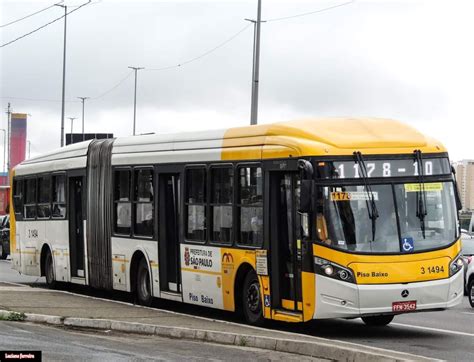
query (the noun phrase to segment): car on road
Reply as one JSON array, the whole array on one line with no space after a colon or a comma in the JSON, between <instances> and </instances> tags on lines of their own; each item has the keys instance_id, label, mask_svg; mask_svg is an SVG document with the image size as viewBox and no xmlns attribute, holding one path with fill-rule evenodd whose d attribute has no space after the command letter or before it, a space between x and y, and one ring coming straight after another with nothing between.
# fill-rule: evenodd
<instances>
[{"instance_id":1,"label":"car on road","mask_svg":"<svg viewBox=\"0 0 474 362\"><path fill-rule=\"evenodd\" d=\"M466 277L469 265L474 262L474 237L473 237L468 233L462 232L461 235L462 244L462 248L461 253L464 266L464 275L465 293L463 294L467 295L467 281L468 281L467 277Z\"/></svg>"},{"instance_id":2,"label":"car on road","mask_svg":"<svg viewBox=\"0 0 474 362\"><path fill-rule=\"evenodd\" d=\"M466 280L465 287L466 285L467 294L470 305L474 308L474 264L472 261L468 266L466 274Z\"/></svg>"},{"instance_id":3,"label":"car on road","mask_svg":"<svg viewBox=\"0 0 474 362\"><path fill-rule=\"evenodd\" d=\"M0 259L6 259L9 254L10 254L10 216L8 215L4 215L0 222Z\"/></svg>"},{"instance_id":4,"label":"car on road","mask_svg":"<svg viewBox=\"0 0 474 362\"><path fill-rule=\"evenodd\" d=\"M465 282L465 293L468 297L471 307L474 307L474 238L471 234L467 233L462 233L462 249L461 253L463 257Z\"/></svg>"}]
</instances>

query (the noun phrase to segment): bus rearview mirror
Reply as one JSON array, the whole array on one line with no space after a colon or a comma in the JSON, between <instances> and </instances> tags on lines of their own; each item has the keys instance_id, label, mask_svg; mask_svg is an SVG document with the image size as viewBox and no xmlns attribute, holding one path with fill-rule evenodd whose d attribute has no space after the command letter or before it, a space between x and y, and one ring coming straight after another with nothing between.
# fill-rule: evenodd
<instances>
[{"instance_id":1,"label":"bus rearview mirror","mask_svg":"<svg viewBox=\"0 0 474 362\"><path fill-rule=\"evenodd\" d=\"M313 196L312 198L313 190L313 185L314 181L312 180L302 180L301 182L300 199L300 205L299 212L303 213L307 213L311 212L312 208L312 204Z\"/></svg>"}]
</instances>

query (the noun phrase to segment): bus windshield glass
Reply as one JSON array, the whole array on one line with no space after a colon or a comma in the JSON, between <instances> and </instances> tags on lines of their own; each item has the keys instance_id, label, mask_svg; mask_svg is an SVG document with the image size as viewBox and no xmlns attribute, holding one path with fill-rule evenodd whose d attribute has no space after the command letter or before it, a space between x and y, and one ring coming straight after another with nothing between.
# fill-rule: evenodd
<instances>
[{"instance_id":1,"label":"bus windshield glass","mask_svg":"<svg viewBox=\"0 0 474 362\"><path fill-rule=\"evenodd\" d=\"M421 185L417 183L383 184L371 184L371 194L366 189L364 185L332 186L324 186L320 187L321 197L321 202L316 221L320 241L333 247L349 251L375 253L406 253L436 249L450 244L458 238L457 215L454 194L453 182L432 182ZM375 219L375 233L373 233L373 222L370 218L370 201L373 197L379 216ZM417 212L417 204L424 191L424 197L426 214L422 219Z\"/></svg>"}]
</instances>

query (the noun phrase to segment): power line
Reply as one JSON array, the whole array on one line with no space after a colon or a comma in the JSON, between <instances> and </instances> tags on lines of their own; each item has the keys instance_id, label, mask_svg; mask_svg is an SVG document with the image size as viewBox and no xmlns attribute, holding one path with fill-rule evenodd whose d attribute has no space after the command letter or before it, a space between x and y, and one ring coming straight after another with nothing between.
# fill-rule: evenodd
<instances>
[{"instance_id":1,"label":"power line","mask_svg":"<svg viewBox=\"0 0 474 362\"><path fill-rule=\"evenodd\" d=\"M81 5L76 8L77 9L72 10L66 14L51 21L36 29L17 38L1 45L0 48L2 48L15 42L32 34L56 22L60 20L66 16L70 14L91 3L91 0L88 1L88 2Z\"/></svg>"},{"instance_id":2,"label":"power line","mask_svg":"<svg viewBox=\"0 0 474 362\"><path fill-rule=\"evenodd\" d=\"M161 71L180 67L198 60L212 53L225 45L234 39L253 24L249 24L221 43L200 55L174 65L157 68L149 68L143 70L145 71ZM348 2L313 11L279 18L274 18L266 20L268 22L280 21L309 15L326 11L353 3L356 0L352 0ZM133 71L131 71L123 78L112 87L100 95L95 97L91 97L91 100L96 100L101 98L113 91L130 77ZM60 100L42 99L23 98L15 97L0 97L6 99L11 99L26 100L37 101L60 102ZM82 5L70 12L68 14L79 9L81 7L90 3L90 1ZM54 22L64 17L64 15L59 18L54 20ZM68 102L79 102L77 101L69 100ZM8 43L1 46L2 47L9 44Z\"/></svg>"},{"instance_id":3,"label":"power line","mask_svg":"<svg viewBox=\"0 0 474 362\"><path fill-rule=\"evenodd\" d=\"M45 11L63 2L65 1L61 0L60 2L56 3L45 8L28 15L13 21L6 24L0 25L0 28L6 27L26 19L40 13Z\"/></svg>"},{"instance_id":4,"label":"power line","mask_svg":"<svg viewBox=\"0 0 474 362\"><path fill-rule=\"evenodd\" d=\"M253 24L248 24L243 28L226 40L213 48L205 52L200 55L185 61L179 63L175 65L168 66L159 68L148 68L144 70L146 71L158 71L176 68L180 67L198 60L212 53L218 49L222 47L234 39L252 25Z\"/></svg>"},{"instance_id":5,"label":"power line","mask_svg":"<svg viewBox=\"0 0 474 362\"><path fill-rule=\"evenodd\" d=\"M355 0L352 0L341 4L339 4L321 9L304 13L289 16L277 18L268 19L265 21L269 22L273 22L285 20L294 18L301 17L326 11L336 8L344 6L355 2Z\"/></svg>"},{"instance_id":6,"label":"power line","mask_svg":"<svg viewBox=\"0 0 474 362\"><path fill-rule=\"evenodd\" d=\"M100 95L96 97L92 97L89 99L94 100L100 99L115 89L119 86L126 80L129 78L134 71L131 71L123 78L111 88L105 92Z\"/></svg>"}]
</instances>

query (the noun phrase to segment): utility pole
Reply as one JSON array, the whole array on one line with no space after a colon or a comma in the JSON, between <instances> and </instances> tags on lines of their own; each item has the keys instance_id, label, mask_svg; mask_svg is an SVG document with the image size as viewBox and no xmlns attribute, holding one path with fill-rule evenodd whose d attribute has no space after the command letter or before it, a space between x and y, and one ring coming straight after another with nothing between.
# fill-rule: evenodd
<instances>
[{"instance_id":1,"label":"utility pole","mask_svg":"<svg viewBox=\"0 0 474 362\"><path fill-rule=\"evenodd\" d=\"M84 106L85 100L89 98L90 97L76 97L80 99L81 99L82 103L82 140L85 141L84 124Z\"/></svg>"},{"instance_id":2,"label":"utility pole","mask_svg":"<svg viewBox=\"0 0 474 362\"><path fill-rule=\"evenodd\" d=\"M137 71L140 70L144 69L144 67L136 67L128 66L128 68L133 69L135 73L135 82L134 101L134 110L133 129L133 134L135 137L136 131L136 104L137 86Z\"/></svg>"},{"instance_id":3,"label":"utility pole","mask_svg":"<svg viewBox=\"0 0 474 362\"><path fill-rule=\"evenodd\" d=\"M73 122L76 118L77 120L77 117L69 117L67 118L71 120L71 136L70 141L71 139L71 145L73 142Z\"/></svg>"},{"instance_id":4,"label":"utility pole","mask_svg":"<svg viewBox=\"0 0 474 362\"><path fill-rule=\"evenodd\" d=\"M65 13L64 18L64 31L63 60L63 72L62 77L63 75L62 84L62 100L61 121L61 137L60 146L63 147L64 145L64 133L65 99L65 85L66 63L66 40L67 18L67 6L59 4L55 4L55 6L59 6L64 8Z\"/></svg>"},{"instance_id":5,"label":"utility pole","mask_svg":"<svg viewBox=\"0 0 474 362\"><path fill-rule=\"evenodd\" d=\"M259 70L260 48L260 26L262 22L261 19L261 0L258 0L257 19L258 20L244 19L251 22L254 24L254 35L253 58L252 81L251 111L250 125L256 125L258 121L258 102L259 80Z\"/></svg>"}]
</instances>

